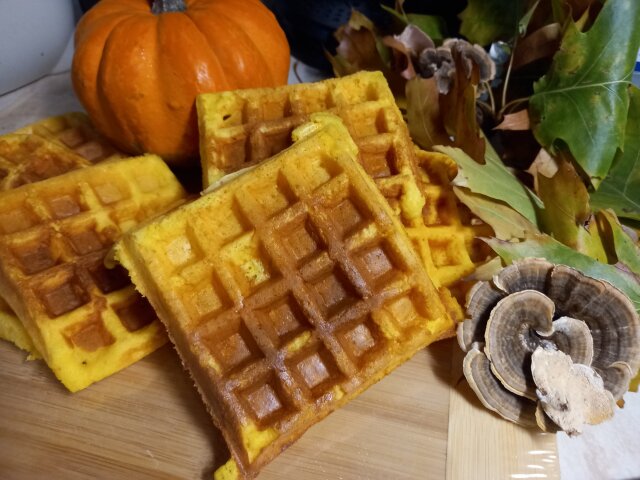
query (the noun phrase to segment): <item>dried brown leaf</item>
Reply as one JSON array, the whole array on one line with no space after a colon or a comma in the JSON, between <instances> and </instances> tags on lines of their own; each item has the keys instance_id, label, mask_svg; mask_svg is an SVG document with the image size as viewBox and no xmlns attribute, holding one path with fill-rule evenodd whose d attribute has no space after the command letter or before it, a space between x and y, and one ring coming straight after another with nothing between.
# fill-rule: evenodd
<instances>
[{"instance_id":1,"label":"dried brown leaf","mask_svg":"<svg viewBox=\"0 0 640 480\"><path fill-rule=\"evenodd\" d=\"M382 41L386 46L390 47L394 57L394 69L399 72L402 77L409 80L416 76L416 72L415 68L420 52L428 48L435 48L435 44L424 32L414 25L408 25L400 35L388 36L383 37Z\"/></svg>"},{"instance_id":2,"label":"dried brown leaf","mask_svg":"<svg viewBox=\"0 0 640 480\"><path fill-rule=\"evenodd\" d=\"M537 175L537 192L546 207L538 210L538 216L542 230L564 244L578 251L595 259L606 263L607 257L598 229L590 210L589 203L589 194L584 184L570 162L562 160L558 165L558 170L554 176L550 178L543 175Z\"/></svg>"},{"instance_id":3,"label":"dried brown leaf","mask_svg":"<svg viewBox=\"0 0 640 480\"><path fill-rule=\"evenodd\" d=\"M518 45L514 53L513 68L514 70L544 58L551 58L558 49L561 41L562 31L560 24L555 23L544 26L535 31L522 40Z\"/></svg>"},{"instance_id":4,"label":"dried brown leaf","mask_svg":"<svg viewBox=\"0 0 640 480\"><path fill-rule=\"evenodd\" d=\"M505 115L503 121L493 129L497 130L503 130L522 131L530 129L530 123L528 111L529 110L525 109L514 113Z\"/></svg>"},{"instance_id":5,"label":"dried brown leaf","mask_svg":"<svg viewBox=\"0 0 640 480\"><path fill-rule=\"evenodd\" d=\"M447 94L440 96L440 109L445 129L452 140L452 144L462 149L478 163L484 163L485 141L480 134L476 113L476 88L480 80L480 73L478 65L465 58L461 50L455 47L451 49L452 57L455 67L455 73L452 87Z\"/></svg>"},{"instance_id":6,"label":"dried brown leaf","mask_svg":"<svg viewBox=\"0 0 640 480\"><path fill-rule=\"evenodd\" d=\"M442 116L440 111L439 94L435 77L427 78L416 77L407 82L406 88L407 106L407 121L410 132L413 139L419 146L425 149L429 149L435 145L451 145L451 141L442 123Z\"/></svg>"},{"instance_id":7,"label":"dried brown leaf","mask_svg":"<svg viewBox=\"0 0 640 480\"><path fill-rule=\"evenodd\" d=\"M361 70L382 70L387 68L380 54L376 37L375 28L373 22L364 15L356 10L353 10L348 23L339 27L335 34L338 44L336 50L339 61L339 66L344 71L334 72L339 76L354 73Z\"/></svg>"},{"instance_id":8,"label":"dried brown leaf","mask_svg":"<svg viewBox=\"0 0 640 480\"><path fill-rule=\"evenodd\" d=\"M538 191L538 175L542 175L548 178L550 178L554 176L559 169L558 162L543 148L541 148L534 160L526 171L528 173L533 177L534 185L534 190Z\"/></svg>"}]
</instances>

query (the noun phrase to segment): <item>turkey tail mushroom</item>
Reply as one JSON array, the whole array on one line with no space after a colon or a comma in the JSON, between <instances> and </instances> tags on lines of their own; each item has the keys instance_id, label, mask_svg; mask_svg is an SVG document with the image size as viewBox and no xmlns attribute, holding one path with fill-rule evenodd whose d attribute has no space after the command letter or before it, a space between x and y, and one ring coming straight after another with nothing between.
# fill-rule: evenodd
<instances>
[{"instance_id":1,"label":"turkey tail mushroom","mask_svg":"<svg viewBox=\"0 0 640 480\"><path fill-rule=\"evenodd\" d=\"M607 282L588 277L572 268L533 258L515 262L498 273L489 281L478 282L469 292L467 300L467 318L458 327L457 335L460 346L467 354L464 361L464 373L470 385L485 406L511 421L529 426L537 425L544 431L564 430L571 434L579 433L583 423L597 423L613 415L613 402L620 400L629 387L630 380L640 367L640 320L633 304L622 292ZM566 413L568 400L572 402L571 411ZM593 406L584 404L586 397Z\"/></svg>"},{"instance_id":2,"label":"turkey tail mushroom","mask_svg":"<svg viewBox=\"0 0 640 480\"><path fill-rule=\"evenodd\" d=\"M485 407L497 413L506 419L518 424L529 427L537 426L536 417L536 403L514 394L505 388L493 375L489 361L485 354L480 351L476 344L464 358L463 367L464 375L479 399Z\"/></svg>"},{"instance_id":3,"label":"turkey tail mushroom","mask_svg":"<svg viewBox=\"0 0 640 480\"><path fill-rule=\"evenodd\" d=\"M559 265L553 270L548 294L560 312L571 317L583 320L589 329L593 340L593 366L602 376L607 389L614 393L614 398L618 401L628 389L630 380L640 367L640 320L633 304L626 295L609 283L587 277L572 268ZM626 363L627 369L618 363Z\"/></svg>"}]
</instances>

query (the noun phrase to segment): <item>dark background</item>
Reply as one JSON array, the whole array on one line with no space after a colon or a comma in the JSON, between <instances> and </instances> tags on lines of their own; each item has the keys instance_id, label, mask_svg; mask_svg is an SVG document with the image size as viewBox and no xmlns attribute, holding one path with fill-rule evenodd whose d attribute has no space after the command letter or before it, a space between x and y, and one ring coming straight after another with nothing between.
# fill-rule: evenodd
<instances>
[{"instance_id":1,"label":"dark background","mask_svg":"<svg viewBox=\"0 0 640 480\"><path fill-rule=\"evenodd\" d=\"M390 24L391 16L380 8L381 3L391 7L395 6L393 0L262 0L265 5L273 11L285 32L290 43L292 54L303 62L320 69L329 70L330 66L324 55L324 50L335 51L336 44L333 33L338 27L348 21L352 9L357 9L366 15L382 28ZM405 11L411 13L419 13L443 16L450 34L454 36L459 27L458 15L466 5L466 0L406 0L404 7ZM79 0L83 11L87 10L97 2L97 0Z\"/></svg>"},{"instance_id":2,"label":"dark background","mask_svg":"<svg viewBox=\"0 0 640 480\"><path fill-rule=\"evenodd\" d=\"M336 44L333 33L339 26L347 22L353 9L357 9L383 28L391 23L392 16L381 9L380 3L394 7L394 0L311 0L307 1L293 0L262 0L274 12L287 36L294 56L304 62L317 68L330 69L330 66L324 55L324 49L334 52ZM404 4L405 13L419 13L442 16L446 22L448 30L452 35L458 31L460 22L457 16L466 6L466 0L407 0Z\"/></svg>"}]
</instances>

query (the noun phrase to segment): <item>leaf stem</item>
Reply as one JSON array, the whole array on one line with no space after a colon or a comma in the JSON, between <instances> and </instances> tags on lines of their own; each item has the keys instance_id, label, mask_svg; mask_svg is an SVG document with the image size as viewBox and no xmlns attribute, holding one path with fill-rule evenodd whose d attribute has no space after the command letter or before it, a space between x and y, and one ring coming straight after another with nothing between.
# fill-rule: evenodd
<instances>
[{"instance_id":1,"label":"leaf stem","mask_svg":"<svg viewBox=\"0 0 640 480\"><path fill-rule=\"evenodd\" d=\"M518 41L518 34L516 34L509 62L508 68L506 73L503 87L501 103L502 107L501 111L503 111L505 107L507 94L508 85L510 80L511 73L514 60L514 55L517 47Z\"/></svg>"},{"instance_id":2,"label":"leaf stem","mask_svg":"<svg viewBox=\"0 0 640 480\"><path fill-rule=\"evenodd\" d=\"M304 82L299 74L298 69L299 65L299 61L295 61L293 65L293 72L295 76L299 83L304 83Z\"/></svg>"},{"instance_id":3,"label":"leaf stem","mask_svg":"<svg viewBox=\"0 0 640 480\"><path fill-rule=\"evenodd\" d=\"M496 116L496 107L495 100L492 89L489 83L490 82L485 81L484 80L483 85L486 89L489 97L490 102L491 112L494 117Z\"/></svg>"}]
</instances>

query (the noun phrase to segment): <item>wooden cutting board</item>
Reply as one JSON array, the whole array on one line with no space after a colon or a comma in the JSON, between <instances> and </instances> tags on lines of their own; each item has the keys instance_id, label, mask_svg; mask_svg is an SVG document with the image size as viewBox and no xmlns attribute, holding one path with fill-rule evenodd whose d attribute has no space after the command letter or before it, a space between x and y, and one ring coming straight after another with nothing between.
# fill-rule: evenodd
<instances>
[{"instance_id":1,"label":"wooden cutting board","mask_svg":"<svg viewBox=\"0 0 640 480\"><path fill-rule=\"evenodd\" d=\"M169 345L136 364L76 394L69 394L41 361L26 362L24 353L0 340L0 480L144 479L210 479L214 469L229 457L219 432L214 428L197 393ZM484 409L461 378L459 349L450 341L432 345L341 409L310 429L303 437L266 468L257 480L304 479L442 479L453 480L513 478L560 478L554 437L534 434L502 420ZM50 77L0 99L0 132L7 132L44 117L81 109L71 90L68 74Z\"/></svg>"},{"instance_id":2,"label":"wooden cutting board","mask_svg":"<svg viewBox=\"0 0 640 480\"><path fill-rule=\"evenodd\" d=\"M210 479L214 469L229 458L221 436L213 426L189 377L185 374L173 349L168 345L138 363L76 394L69 394L41 361L24 361L25 354L4 341L0 343L0 476L4 480L44 478L56 480L124 478L131 479ZM432 479L501 478L513 472L525 472L532 462L544 466L545 478L558 478L554 438L533 435L493 416L481 408L464 389L464 382L457 382L458 388L450 388L452 351L458 350L453 342L445 341L429 347L346 406L315 426L263 471L258 479ZM545 453L546 464L527 452L533 450ZM460 413L450 412L450 405Z\"/></svg>"}]
</instances>

